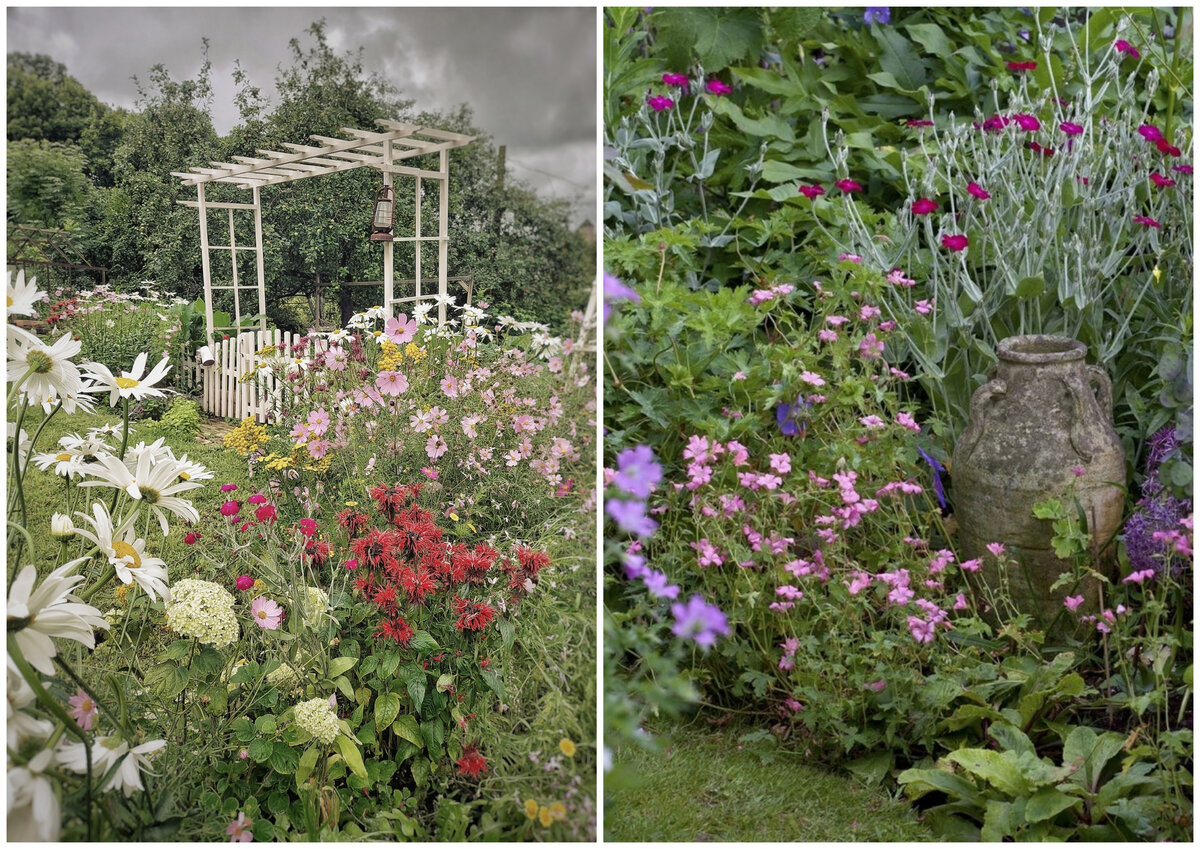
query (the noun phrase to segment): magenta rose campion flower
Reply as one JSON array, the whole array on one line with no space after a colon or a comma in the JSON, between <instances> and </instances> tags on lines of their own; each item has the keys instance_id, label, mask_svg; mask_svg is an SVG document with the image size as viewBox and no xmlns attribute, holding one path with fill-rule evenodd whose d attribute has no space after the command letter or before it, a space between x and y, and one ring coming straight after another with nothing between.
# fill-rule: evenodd
<instances>
[{"instance_id":1,"label":"magenta rose campion flower","mask_svg":"<svg viewBox=\"0 0 1200 849\"><path fill-rule=\"evenodd\" d=\"M1060 129L1069 136L1076 136L1080 135L1084 132L1084 128L1080 125L1065 121L1059 124Z\"/></svg>"},{"instance_id":2,"label":"magenta rose campion flower","mask_svg":"<svg viewBox=\"0 0 1200 849\"><path fill-rule=\"evenodd\" d=\"M936 202L927 198L922 198L912 203L912 213L915 215L926 215L936 211L939 205Z\"/></svg>"},{"instance_id":3,"label":"magenta rose campion flower","mask_svg":"<svg viewBox=\"0 0 1200 849\"><path fill-rule=\"evenodd\" d=\"M1017 72L1031 71L1037 68L1037 61L1009 61L1007 64L1007 68L1012 71Z\"/></svg>"},{"instance_id":4,"label":"magenta rose campion flower","mask_svg":"<svg viewBox=\"0 0 1200 849\"><path fill-rule=\"evenodd\" d=\"M991 198L991 195L976 182L969 182L967 186L967 192L974 197L981 200L987 200Z\"/></svg>"},{"instance_id":5,"label":"magenta rose campion flower","mask_svg":"<svg viewBox=\"0 0 1200 849\"><path fill-rule=\"evenodd\" d=\"M674 100L664 95L654 95L647 97L646 102L654 111L661 112L669 109L674 106Z\"/></svg>"},{"instance_id":6,"label":"magenta rose campion flower","mask_svg":"<svg viewBox=\"0 0 1200 849\"><path fill-rule=\"evenodd\" d=\"M236 580L236 586L239 591L245 591L251 589L254 584L254 579L247 575L240 575Z\"/></svg>"},{"instance_id":7,"label":"magenta rose campion flower","mask_svg":"<svg viewBox=\"0 0 1200 849\"><path fill-rule=\"evenodd\" d=\"M1114 42L1114 48L1119 53L1125 54L1135 59L1140 57L1140 52L1126 40L1121 39Z\"/></svg>"},{"instance_id":8,"label":"magenta rose campion flower","mask_svg":"<svg viewBox=\"0 0 1200 849\"><path fill-rule=\"evenodd\" d=\"M709 93L719 96L728 94L732 92L732 88L727 84L717 79L712 79L707 82L706 87Z\"/></svg>"},{"instance_id":9,"label":"magenta rose campion flower","mask_svg":"<svg viewBox=\"0 0 1200 849\"><path fill-rule=\"evenodd\" d=\"M969 246L969 241L967 236L960 234L944 234L941 238L940 242L943 247L955 252L964 250Z\"/></svg>"},{"instance_id":10,"label":"magenta rose campion flower","mask_svg":"<svg viewBox=\"0 0 1200 849\"><path fill-rule=\"evenodd\" d=\"M686 87L689 83L689 78L684 74L667 72L662 75L662 82L668 86L681 87Z\"/></svg>"},{"instance_id":11,"label":"magenta rose campion flower","mask_svg":"<svg viewBox=\"0 0 1200 849\"><path fill-rule=\"evenodd\" d=\"M1155 219L1148 216L1136 215L1131 219L1135 222L1154 229L1161 229L1161 224Z\"/></svg>"},{"instance_id":12,"label":"magenta rose campion flower","mask_svg":"<svg viewBox=\"0 0 1200 849\"><path fill-rule=\"evenodd\" d=\"M1159 188L1165 188L1177 185L1175 180L1164 176L1156 172L1150 175L1150 180Z\"/></svg>"},{"instance_id":13,"label":"magenta rose campion flower","mask_svg":"<svg viewBox=\"0 0 1200 849\"><path fill-rule=\"evenodd\" d=\"M826 193L825 190L819 185L801 185L797 191L811 200Z\"/></svg>"},{"instance_id":14,"label":"magenta rose campion flower","mask_svg":"<svg viewBox=\"0 0 1200 849\"><path fill-rule=\"evenodd\" d=\"M863 191L863 187L857 182L848 178L847 178L836 181L835 185L837 188L846 193L857 191Z\"/></svg>"},{"instance_id":15,"label":"magenta rose campion flower","mask_svg":"<svg viewBox=\"0 0 1200 849\"><path fill-rule=\"evenodd\" d=\"M1013 119L1023 131L1029 132L1038 130L1041 126L1039 120L1033 115L1021 113L1013 116Z\"/></svg>"}]
</instances>

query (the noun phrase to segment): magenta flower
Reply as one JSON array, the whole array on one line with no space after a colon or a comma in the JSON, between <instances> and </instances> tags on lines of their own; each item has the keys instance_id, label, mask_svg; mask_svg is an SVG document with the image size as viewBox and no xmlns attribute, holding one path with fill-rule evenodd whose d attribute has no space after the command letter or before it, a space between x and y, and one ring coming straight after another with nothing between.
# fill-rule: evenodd
<instances>
[{"instance_id":1,"label":"magenta flower","mask_svg":"<svg viewBox=\"0 0 1200 849\"><path fill-rule=\"evenodd\" d=\"M993 542L986 545L987 550L994 556L998 558L1002 557L1005 553L1006 549L1003 543L997 542Z\"/></svg>"},{"instance_id":2,"label":"magenta flower","mask_svg":"<svg viewBox=\"0 0 1200 849\"><path fill-rule=\"evenodd\" d=\"M728 94L732 92L732 88L728 85L720 80L716 79L711 79L706 83L706 88L710 93L718 96Z\"/></svg>"},{"instance_id":3,"label":"magenta flower","mask_svg":"<svg viewBox=\"0 0 1200 849\"><path fill-rule=\"evenodd\" d=\"M258 505L267 503L267 499L266 496L260 493L256 493L248 498L248 502L251 504Z\"/></svg>"},{"instance_id":4,"label":"magenta flower","mask_svg":"<svg viewBox=\"0 0 1200 849\"><path fill-rule=\"evenodd\" d=\"M1045 157L1050 157L1054 155L1055 149L1051 147L1045 147L1036 142L1030 142L1028 146L1030 150L1040 154Z\"/></svg>"},{"instance_id":5,"label":"magenta flower","mask_svg":"<svg viewBox=\"0 0 1200 849\"><path fill-rule=\"evenodd\" d=\"M1150 175L1150 179L1156 187L1161 188L1171 187L1176 185L1176 181L1172 179L1155 172Z\"/></svg>"},{"instance_id":6,"label":"magenta flower","mask_svg":"<svg viewBox=\"0 0 1200 849\"><path fill-rule=\"evenodd\" d=\"M715 643L718 636L728 635L730 631L725 614L716 606L706 602L703 596L697 594L692 596L687 604L676 603L671 606L671 611L676 621L671 632L682 639L691 639L704 648L709 648Z\"/></svg>"},{"instance_id":7,"label":"magenta flower","mask_svg":"<svg viewBox=\"0 0 1200 849\"><path fill-rule=\"evenodd\" d=\"M1031 132L1040 129L1040 121L1034 116L1029 114L1021 113L1013 116L1013 119L1023 131Z\"/></svg>"},{"instance_id":8,"label":"magenta flower","mask_svg":"<svg viewBox=\"0 0 1200 849\"><path fill-rule=\"evenodd\" d=\"M1167 155L1177 157L1181 155L1181 152L1179 148L1173 145L1165 138L1161 138L1155 141L1155 145L1158 151Z\"/></svg>"},{"instance_id":9,"label":"magenta flower","mask_svg":"<svg viewBox=\"0 0 1200 849\"><path fill-rule=\"evenodd\" d=\"M669 97L662 95L653 95L647 97L646 103L656 112L661 112L669 109L674 106L674 101Z\"/></svg>"},{"instance_id":10,"label":"magenta flower","mask_svg":"<svg viewBox=\"0 0 1200 849\"><path fill-rule=\"evenodd\" d=\"M1078 595L1076 596L1069 596L1064 598L1064 606L1066 606L1068 610L1075 612L1084 602L1084 595Z\"/></svg>"},{"instance_id":11,"label":"magenta flower","mask_svg":"<svg viewBox=\"0 0 1200 849\"><path fill-rule=\"evenodd\" d=\"M912 204L911 210L914 215L925 215L937 211L938 205L935 201L925 198L921 198Z\"/></svg>"},{"instance_id":12,"label":"magenta flower","mask_svg":"<svg viewBox=\"0 0 1200 849\"><path fill-rule=\"evenodd\" d=\"M223 503L220 508L220 512L223 516L230 517L236 516L240 510L240 503L234 500L230 500Z\"/></svg>"},{"instance_id":13,"label":"magenta flower","mask_svg":"<svg viewBox=\"0 0 1200 849\"><path fill-rule=\"evenodd\" d=\"M1164 139L1160 130L1155 126L1147 124L1140 125L1137 132L1146 140L1152 142L1157 142Z\"/></svg>"},{"instance_id":14,"label":"magenta flower","mask_svg":"<svg viewBox=\"0 0 1200 849\"><path fill-rule=\"evenodd\" d=\"M1135 222L1155 229L1161 229L1161 224L1155 219L1151 217L1142 215L1136 215L1131 219Z\"/></svg>"},{"instance_id":15,"label":"magenta flower","mask_svg":"<svg viewBox=\"0 0 1200 849\"><path fill-rule=\"evenodd\" d=\"M244 812L239 811L237 817L227 828L226 834L230 836L232 842L251 842L254 838L251 828L253 821L245 816Z\"/></svg>"},{"instance_id":16,"label":"magenta flower","mask_svg":"<svg viewBox=\"0 0 1200 849\"><path fill-rule=\"evenodd\" d=\"M922 128L934 126L934 122L926 119L909 119L905 122L907 127L912 128Z\"/></svg>"},{"instance_id":17,"label":"magenta flower","mask_svg":"<svg viewBox=\"0 0 1200 849\"><path fill-rule=\"evenodd\" d=\"M236 484L228 483L224 484L219 488L222 493L235 491L238 488Z\"/></svg>"},{"instance_id":18,"label":"magenta flower","mask_svg":"<svg viewBox=\"0 0 1200 849\"><path fill-rule=\"evenodd\" d=\"M669 86L680 87L684 87L689 84L689 80L688 76L684 74L667 72L662 75L662 82Z\"/></svg>"},{"instance_id":19,"label":"magenta flower","mask_svg":"<svg viewBox=\"0 0 1200 849\"><path fill-rule=\"evenodd\" d=\"M1060 124L1059 128L1069 136L1076 136L1080 135L1084 132L1084 128L1080 125L1065 121Z\"/></svg>"},{"instance_id":20,"label":"magenta flower","mask_svg":"<svg viewBox=\"0 0 1200 849\"><path fill-rule=\"evenodd\" d=\"M914 303L914 311L922 315L927 315L931 313L933 308L934 299L930 299L928 300L919 300Z\"/></svg>"},{"instance_id":21,"label":"magenta flower","mask_svg":"<svg viewBox=\"0 0 1200 849\"><path fill-rule=\"evenodd\" d=\"M394 344L403 345L413 340L417 329L417 322L408 318L406 314L402 313L390 319L385 323L384 332L385 337Z\"/></svg>"},{"instance_id":22,"label":"magenta flower","mask_svg":"<svg viewBox=\"0 0 1200 849\"><path fill-rule=\"evenodd\" d=\"M1135 59L1140 57L1140 52L1126 40L1121 39L1114 42L1114 47L1118 53L1126 54Z\"/></svg>"},{"instance_id":23,"label":"magenta flower","mask_svg":"<svg viewBox=\"0 0 1200 849\"><path fill-rule=\"evenodd\" d=\"M648 498L653 490L663 478L662 466L655 461L653 450L648 445L638 445L618 453L617 459L618 469L614 478L614 484L630 496L642 499Z\"/></svg>"},{"instance_id":24,"label":"magenta flower","mask_svg":"<svg viewBox=\"0 0 1200 849\"><path fill-rule=\"evenodd\" d=\"M849 178L845 178L837 181L834 185L844 193L848 193L856 191L863 191L863 187L857 182Z\"/></svg>"},{"instance_id":25,"label":"magenta flower","mask_svg":"<svg viewBox=\"0 0 1200 849\"><path fill-rule=\"evenodd\" d=\"M267 630L275 630L279 628L284 616L284 609L272 600L259 596L252 601L251 610L254 621L258 626Z\"/></svg>"},{"instance_id":26,"label":"magenta flower","mask_svg":"<svg viewBox=\"0 0 1200 849\"><path fill-rule=\"evenodd\" d=\"M84 690L80 689L75 695L69 698L68 703L71 708L70 714L82 730L89 731L93 728L94 721L98 711L96 704Z\"/></svg>"},{"instance_id":27,"label":"magenta flower","mask_svg":"<svg viewBox=\"0 0 1200 849\"><path fill-rule=\"evenodd\" d=\"M979 571L982 565L982 561L981 558L975 558L970 560L962 561L959 565L962 570L973 573Z\"/></svg>"},{"instance_id":28,"label":"magenta flower","mask_svg":"<svg viewBox=\"0 0 1200 849\"><path fill-rule=\"evenodd\" d=\"M1009 122L1009 118L998 114L986 119L982 125L982 129L989 132L998 132L1006 127Z\"/></svg>"},{"instance_id":29,"label":"magenta flower","mask_svg":"<svg viewBox=\"0 0 1200 849\"><path fill-rule=\"evenodd\" d=\"M967 192L974 197L980 200L989 200L992 196L976 182L969 182L967 186Z\"/></svg>"},{"instance_id":30,"label":"magenta flower","mask_svg":"<svg viewBox=\"0 0 1200 849\"><path fill-rule=\"evenodd\" d=\"M811 200L821 195L825 194L825 190L819 185L803 185L798 188L800 193Z\"/></svg>"},{"instance_id":31,"label":"magenta flower","mask_svg":"<svg viewBox=\"0 0 1200 849\"><path fill-rule=\"evenodd\" d=\"M941 238L940 242L943 247L955 252L964 250L969 246L969 241L967 235L957 234L943 234Z\"/></svg>"},{"instance_id":32,"label":"magenta flower","mask_svg":"<svg viewBox=\"0 0 1200 849\"><path fill-rule=\"evenodd\" d=\"M933 622L926 620L922 618L911 615L907 617L907 621L910 633L915 641L919 643L926 644L932 642L934 636L935 626Z\"/></svg>"},{"instance_id":33,"label":"magenta flower","mask_svg":"<svg viewBox=\"0 0 1200 849\"><path fill-rule=\"evenodd\" d=\"M1181 173L1190 175L1193 174L1193 167L1189 165L1175 165L1177 166L1172 166L1172 170Z\"/></svg>"},{"instance_id":34,"label":"magenta flower","mask_svg":"<svg viewBox=\"0 0 1200 849\"><path fill-rule=\"evenodd\" d=\"M245 591L251 589L254 585L254 579L247 575L239 575L235 583L237 589L240 591Z\"/></svg>"},{"instance_id":35,"label":"magenta flower","mask_svg":"<svg viewBox=\"0 0 1200 849\"><path fill-rule=\"evenodd\" d=\"M1037 65L1037 61L1009 61L1007 64L1007 68L1011 71L1018 72L1031 71L1036 69Z\"/></svg>"}]
</instances>

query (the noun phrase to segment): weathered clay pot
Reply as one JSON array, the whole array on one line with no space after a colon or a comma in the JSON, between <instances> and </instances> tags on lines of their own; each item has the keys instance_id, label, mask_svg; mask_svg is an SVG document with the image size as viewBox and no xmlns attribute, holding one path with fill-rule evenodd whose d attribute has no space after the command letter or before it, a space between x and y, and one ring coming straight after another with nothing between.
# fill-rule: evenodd
<instances>
[{"instance_id":1,"label":"weathered clay pot","mask_svg":"<svg viewBox=\"0 0 1200 849\"><path fill-rule=\"evenodd\" d=\"M1032 614L1044 628L1062 613L1064 596L1084 594L1086 610L1096 610L1099 583L1092 579L1051 592L1050 588L1071 563L1058 559L1051 546L1052 522L1033 517L1033 505L1050 497L1060 497L1067 509L1074 511L1076 499L1082 507L1095 545L1102 545L1100 571L1110 570L1115 560L1114 536L1121 523L1124 502L1125 462L1122 447L1112 425L1111 381L1103 368L1085 363L1086 346L1066 337L1031 335L1006 338L998 346L999 362L987 383L972 396L969 423L954 448L952 474L961 546L967 558L983 557L984 566L978 578L993 587L1005 585L1018 610ZM999 541L1020 564L1003 574L985 546Z\"/></svg>"}]
</instances>

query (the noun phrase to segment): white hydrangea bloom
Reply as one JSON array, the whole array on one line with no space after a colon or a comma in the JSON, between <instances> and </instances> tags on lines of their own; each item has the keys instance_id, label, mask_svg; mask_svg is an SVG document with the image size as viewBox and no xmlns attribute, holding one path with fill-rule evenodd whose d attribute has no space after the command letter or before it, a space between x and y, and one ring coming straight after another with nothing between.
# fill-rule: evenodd
<instances>
[{"instance_id":1,"label":"white hydrangea bloom","mask_svg":"<svg viewBox=\"0 0 1200 849\"><path fill-rule=\"evenodd\" d=\"M201 642L217 647L227 646L238 639L239 627L234 611L234 597L223 587L215 583L196 579L182 579L171 586L171 598L166 607L169 628L183 636L194 637Z\"/></svg>"},{"instance_id":2,"label":"white hydrangea bloom","mask_svg":"<svg viewBox=\"0 0 1200 849\"><path fill-rule=\"evenodd\" d=\"M328 699L320 698L315 698L296 705L294 710L295 720L298 726L311 734L314 739L325 745L332 744L339 732L336 715L330 705Z\"/></svg>"}]
</instances>

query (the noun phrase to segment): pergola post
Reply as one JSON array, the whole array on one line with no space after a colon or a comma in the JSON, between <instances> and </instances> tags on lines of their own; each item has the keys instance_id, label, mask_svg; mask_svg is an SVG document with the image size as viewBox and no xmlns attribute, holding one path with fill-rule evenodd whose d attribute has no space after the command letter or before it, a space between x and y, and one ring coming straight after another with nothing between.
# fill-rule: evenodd
<instances>
[{"instance_id":1,"label":"pergola post","mask_svg":"<svg viewBox=\"0 0 1200 849\"><path fill-rule=\"evenodd\" d=\"M439 270L438 274L439 284L439 293L443 299L439 304L439 326L446 323L446 308L445 299L448 294L448 237L449 177L449 151L444 149L439 152L439 168L440 172L439 195Z\"/></svg>"},{"instance_id":2,"label":"pergola post","mask_svg":"<svg viewBox=\"0 0 1200 849\"><path fill-rule=\"evenodd\" d=\"M393 239L386 240L383 245L384 302L383 306L386 317L392 317L392 305L394 298L394 252L395 194L393 190ZM382 162L385 167L383 174L384 185L391 187L393 183L393 174L386 168L392 165L392 143L390 139L383 142Z\"/></svg>"},{"instance_id":3,"label":"pergola post","mask_svg":"<svg viewBox=\"0 0 1200 849\"><path fill-rule=\"evenodd\" d=\"M207 210L205 200L205 187L204 183L197 183L197 202L199 217L202 260L202 270L205 300L206 338L206 344L211 346L213 342L213 306L211 272L207 219Z\"/></svg>"},{"instance_id":4,"label":"pergola post","mask_svg":"<svg viewBox=\"0 0 1200 849\"><path fill-rule=\"evenodd\" d=\"M266 320L265 270L260 192L260 188L256 186L251 189L254 209L256 256L256 266L259 306L259 329L265 332L267 328Z\"/></svg>"}]
</instances>

